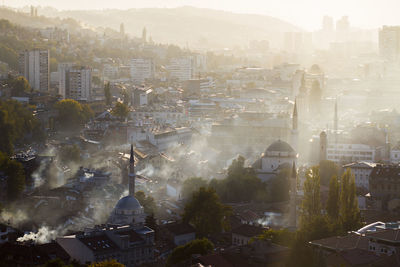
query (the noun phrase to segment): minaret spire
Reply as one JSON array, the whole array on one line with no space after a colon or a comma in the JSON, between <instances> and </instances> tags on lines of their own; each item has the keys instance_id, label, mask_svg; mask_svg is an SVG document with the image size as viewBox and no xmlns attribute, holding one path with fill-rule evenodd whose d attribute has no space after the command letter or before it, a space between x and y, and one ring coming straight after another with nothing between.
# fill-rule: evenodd
<instances>
[{"instance_id":1,"label":"minaret spire","mask_svg":"<svg viewBox=\"0 0 400 267\"><path fill-rule=\"evenodd\" d=\"M133 145L131 144L130 156L129 167L128 177L129 179L129 195L134 196L135 192L135 180L136 176L134 166L134 154Z\"/></svg>"},{"instance_id":2,"label":"minaret spire","mask_svg":"<svg viewBox=\"0 0 400 267\"><path fill-rule=\"evenodd\" d=\"M292 122L291 141L291 144L294 150L298 153L298 121L297 104L297 100L295 99L294 107L293 111Z\"/></svg>"},{"instance_id":3,"label":"minaret spire","mask_svg":"<svg viewBox=\"0 0 400 267\"><path fill-rule=\"evenodd\" d=\"M338 111L337 102L337 98L335 99L334 116L334 129L335 141L335 145L337 145L338 141Z\"/></svg>"},{"instance_id":4,"label":"minaret spire","mask_svg":"<svg viewBox=\"0 0 400 267\"><path fill-rule=\"evenodd\" d=\"M290 199L289 206L290 204L289 211L289 221L288 226L294 230L297 226L297 217L296 198L297 178L297 172L295 162L293 161L291 177L290 182Z\"/></svg>"}]
</instances>

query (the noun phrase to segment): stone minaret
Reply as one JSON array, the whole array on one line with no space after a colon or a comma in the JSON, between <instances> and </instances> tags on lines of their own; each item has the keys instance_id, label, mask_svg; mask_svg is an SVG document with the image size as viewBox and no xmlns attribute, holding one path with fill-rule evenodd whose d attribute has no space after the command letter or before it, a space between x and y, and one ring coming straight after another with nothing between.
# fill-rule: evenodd
<instances>
[{"instance_id":1,"label":"stone minaret","mask_svg":"<svg viewBox=\"0 0 400 267\"><path fill-rule=\"evenodd\" d=\"M129 181L129 195L130 195L134 197L135 191L135 178L136 176L134 168L134 158L133 145L131 144L130 156L129 167L128 177Z\"/></svg>"},{"instance_id":2,"label":"stone minaret","mask_svg":"<svg viewBox=\"0 0 400 267\"><path fill-rule=\"evenodd\" d=\"M297 217L296 198L297 178L297 173L296 169L295 162L293 162L291 177L290 182L290 201L289 206L290 204L289 213L289 222L288 224L289 228L295 229L297 226Z\"/></svg>"},{"instance_id":3,"label":"stone minaret","mask_svg":"<svg viewBox=\"0 0 400 267\"><path fill-rule=\"evenodd\" d=\"M335 146L337 146L338 142L338 112L337 103L337 99L335 100L334 115L334 132L335 142Z\"/></svg>"},{"instance_id":4,"label":"stone minaret","mask_svg":"<svg viewBox=\"0 0 400 267\"><path fill-rule=\"evenodd\" d=\"M320 134L320 142L319 157L319 161L323 161L327 159L327 143L328 143L327 139L327 135L325 131L322 131Z\"/></svg>"},{"instance_id":5,"label":"stone minaret","mask_svg":"<svg viewBox=\"0 0 400 267\"><path fill-rule=\"evenodd\" d=\"M291 144L294 150L298 153L298 118L297 107L297 103L295 99L294 109L293 110L292 123L291 140Z\"/></svg>"}]
</instances>

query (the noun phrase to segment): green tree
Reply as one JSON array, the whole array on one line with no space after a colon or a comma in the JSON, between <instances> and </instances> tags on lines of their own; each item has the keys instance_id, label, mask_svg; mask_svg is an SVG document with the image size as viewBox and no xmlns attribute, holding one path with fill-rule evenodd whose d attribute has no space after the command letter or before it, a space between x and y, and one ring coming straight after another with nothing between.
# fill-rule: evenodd
<instances>
[{"instance_id":1,"label":"green tree","mask_svg":"<svg viewBox=\"0 0 400 267\"><path fill-rule=\"evenodd\" d=\"M227 218L230 214L230 207L223 205L220 201L218 196L215 191L211 188L205 188L203 187L193 194L191 201L186 204L184 208L183 221L187 223L191 223L195 228L197 232L200 236L205 236L211 234L220 233L224 229L228 228Z\"/></svg>"},{"instance_id":2,"label":"green tree","mask_svg":"<svg viewBox=\"0 0 400 267\"><path fill-rule=\"evenodd\" d=\"M257 239L262 240L268 241L269 240L273 243L278 244L283 246L287 246L287 247L291 245L295 237L295 233L290 231L286 229L277 229L279 230L273 229L268 229L263 232L260 236L256 237Z\"/></svg>"},{"instance_id":3,"label":"green tree","mask_svg":"<svg viewBox=\"0 0 400 267\"><path fill-rule=\"evenodd\" d=\"M321 184L327 186L329 185L331 178L334 175L338 175L339 173L339 169L338 165L334 162L329 160L324 160L319 163L319 169L321 180Z\"/></svg>"},{"instance_id":4,"label":"green tree","mask_svg":"<svg viewBox=\"0 0 400 267\"><path fill-rule=\"evenodd\" d=\"M344 231L354 230L361 226L361 217L360 212L358 206L358 201L356 195L356 190L354 177L348 168L343 174L341 180L340 205L340 218L342 227Z\"/></svg>"},{"instance_id":5,"label":"green tree","mask_svg":"<svg viewBox=\"0 0 400 267\"><path fill-rule=\"evenodd\" d=\"M123 101L124 104L128 106L129 104L129 95L128 90L124 89L123 89L121 93Z\"/></svg>"},{"instance_id":6,"label":"green tree","mask_svg":"<svg viewBox=\"0 0 400 267\"><path fill-rule=\"evenodd\" d=\"M108 260L100 262L93 263L88 266L90 267L122 267L126 266L122 264L117 262L115 259L111 259L113 260Z\"/></svg>"},{"instance_id":7,"label":"green tree","mask_svg":"<svg viewBox=\"0 0 400 267\"><path fill-rule=\"evenodd\" d=\"M129 109L128 106L123 103L117 102L113 109L112 110L112 115L113 115L120 118L121 119L123 119L127 117L129 113Z\"/></svg>"},{"instance_id":8,"label":"green tree","mask_svg":"<svg viewBox=\"0 0 400 267\"><path fill-rule=\"evenodd\" d=\"M145 213L150 214L154 214L156 211L156 205L153 197L149 196L146 196L144 192L142 191L137 191L135 194L135 196L139 202L144 208Z\"/></svg>"},{"instance_id":9,"label":"green tree","mask_svg":"<svg viewBox=\"0 0 400 267\"><path fill-rule=\"evenodd\" d=\"M278 202L285 201L289 200L290 178L291 173L291 169L289 168L285 168L281 170L280 170L276 177L272 179L270 184L271 184L270 188L271 200L273 202Z\"/></svg>"},{"instance_id":10,"label":"green tree","mask_svg":"<svg viewBox=\"0 0 400 267\"><path fill-rule=\"evenodd\" d=\"M196 254L205 255L209 253L213 250L214 246L208 239L204 238L202 239L197 239L190 242L183 246L179 246L174 249L171 254L168 258L167 261L166 266L172 266L176 264L182 263L190 259L193 254Z\"/></svg>"},{"instance_id":11,"label":"green tree","mask_svg":"<svg viewBox=\"0 0 400 267\"><path fill-rule=\"evenodd\" d=\"M302 203L301 214L301 224L303 225L310 221L313 217L321 215L320 185L320 178L319 171L318 167L313 167L308 169L306 173L306 179L303 186L304 191L304 195Z\"/></svg>"},{"instance_id":12,"label":"green tree","mask_svg":"<svg viewBox=\"0 0 400 267\"><path fill-rule=\"evenodd\" d=\"M181 189L182 194L182 198L186 200L190 200L194 192L199 190L199 188L203 187L207 187L207 181L204 179L200 177L194 177L186 179L183 183L182 190Z\"/></svg>"},{"instance_id":13,"label":"green tree","mask_svg":"<svg viewBox=\"0 0 400 267\"><path fill-rule=\"evenodd\" d=\"M12 89L11 91L11 95L14 96L19 97L17 96L22 96L26 93L29 93L31 90L31 88L28 81L27 81L25 77L21 76L17 76L19 77L9 79L9 84L10 84Z\"/></svg>"},{"instance_id":14,"label":"green tree","mask_svg":"<svg viewBox=\"0 0 400 267\"><path fill-rule=\"evenodd\" d=\"M112 102L112 98L110 86L110 82L107 82L104 86L104 93L107 107L108 106L110 106Z\"/></svg>"},{"instance_id":15,"label":"green tree","mask_svg":"<svg viewBox=\"0 0 400 267\"><path fill-rule=\"evenodd\" d=\"M55 108L58 112L57 121L62 128L72 128L80 126L89 120L89 118L93 116L93 112L88 105L82 105L78 102L74 100L70 99L65 99L60 101L55 104Z\"/></svg>"},{"instance_id":16,"label":"green tree","mask_svg":"<svg viewBox=\"0 0 400 267\"><path fill-rule=\"evenodd\" d=\"M241 155L238 158L232 161L232 164L228 168L228 175L225 179L219 180L213 179L210 183L210 187L214 188L214 189L223 201L228 202L234 202L253 201L264 202L268 199L268 194L266 184L261 181L255 174L254 169L250 168L245 168L244 165L245 160Z\"/></svg>"},{"instance_id":17,"label":"green tree","mask_svg":"<svg viewBox=\"0 0 400 267\"><path fill-rule=\"evenodd\" d=\"M81 159L81 153L80 148L76 145L65 145L67 146L63 146L60 150L60 158L62 162L69 163L73 162L75 163L79 163Z\"/></svg>"},{"instance_id":18,"label":"green tree","mask_svg":"<svg viewBox=\"0 0 400 267\"><path fill-rule=\"evenodd\" d=\"M339 183L338 179L336 175L332 175L329 186L329 192L326 209L328 215L332 220L336 220L339 218L340 198L340 190Z\"/></svg>"},{"instance_id":19,"label":"green tree","mask_svg":"<svg viewBox=\"0 0 400 267\"><path fill-rule=\"evenodd\" d=\"M24 169L22 164L15 160L11 160L6 154L0 152L0 172L4 173L6 177L7 191L7 198L10 200L14 200L18 198L21 194L25 188L25 182L26 184L25 177Z\"/></svg>"}]
</instances>

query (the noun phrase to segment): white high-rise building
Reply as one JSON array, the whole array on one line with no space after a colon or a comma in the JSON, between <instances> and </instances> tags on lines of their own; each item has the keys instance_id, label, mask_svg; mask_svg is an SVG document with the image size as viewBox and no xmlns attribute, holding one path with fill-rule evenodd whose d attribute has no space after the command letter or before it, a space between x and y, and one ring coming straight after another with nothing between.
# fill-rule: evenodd
<instances>
[{"instance_id":1,"label":"white high-rise building","mask_svg":"<svg viewBox=\"0 0 400 267\"><path fill-rule=\"evenodd\" d=\"M85 67L80 67L74 66L70 63L59 64L58 70L59 72L59 94L64 98L68 98L81 101L86 101L90 100L92 74L91 68Z\"/></svg>"},{"instance_id":2,"label":"white high-rise building","mask_svg":"<svg viewBox=\"0 0 400 267\"><path fill-rule=\"evenodd\" d=\"M193 77L194 62L192 57L184 57L180 58L174 58L170 60L168 67L169 74L170 78L175 79L177 79L181 81L186 81L192 79Z\"/></svg>"},{"instance_id":3,"label":"white high-rise building","mask_svg":"<svg viewBox=\"0 0 400 267\"><path fill-rule=\"evenodd\" d=\"M400 59L400 26L383 26L383 27L379 32L379 45L380 55L385 59L391 61L395 61Z\"/></svg>"},{"instance_id":4,"label":"white high-rise building","mask_svg":"<svg viewBox=\"0 0 400 267\"><path fill-rule=\"evenodd\" d=\"M26 78L33 89L38 90L44 92L49 90L49 79L50 75L49 70L49 50L41 50L35 49L37 50L27 50L20 52L19 57L19 70L20 74Z\"/></svg>"},{"instance_id":5,"label":"white high-rise building","mask_svg":"<svg viewBox=\"0 0 400 267\"><path fill-rule=\"evenodd\" d=\"M144 83L145 79L149 79L154 78L155 68L154 60L150 58L135 58L131 60L131 79L135 82L140 83Z\"/></svg>"}]
</instances>

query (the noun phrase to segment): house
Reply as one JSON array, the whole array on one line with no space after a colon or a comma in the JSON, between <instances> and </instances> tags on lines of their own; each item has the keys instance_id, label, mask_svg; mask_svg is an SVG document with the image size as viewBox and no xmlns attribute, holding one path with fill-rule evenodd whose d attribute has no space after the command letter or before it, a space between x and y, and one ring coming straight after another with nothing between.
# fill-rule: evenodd
<instances>
[{"instance_id":1,"label":"house","mask_svg":"<svg viewBox=\"0 0 400 267\"><path fill-rule=\"evenodd\" d=\"M171 222L173 223L168 223L162 226L162 230L163 234L166 238L172 242L177 246L179 246L184 245L196 239L195 229L189 224L188 223L178 222Z\"/></svg>"},{"instance_id":2,"label":"house","mask_svg":"<svg viewBox=\"0 0 400 267\"><path fill-rule=\"evenodd\" d=\"M247 245L251 239L256 237L262 234L265 229L261 227L256 226L247 224L242 224L242 225L232 230L232 244L238 246Z\"/></svg>"}]
</instances>

